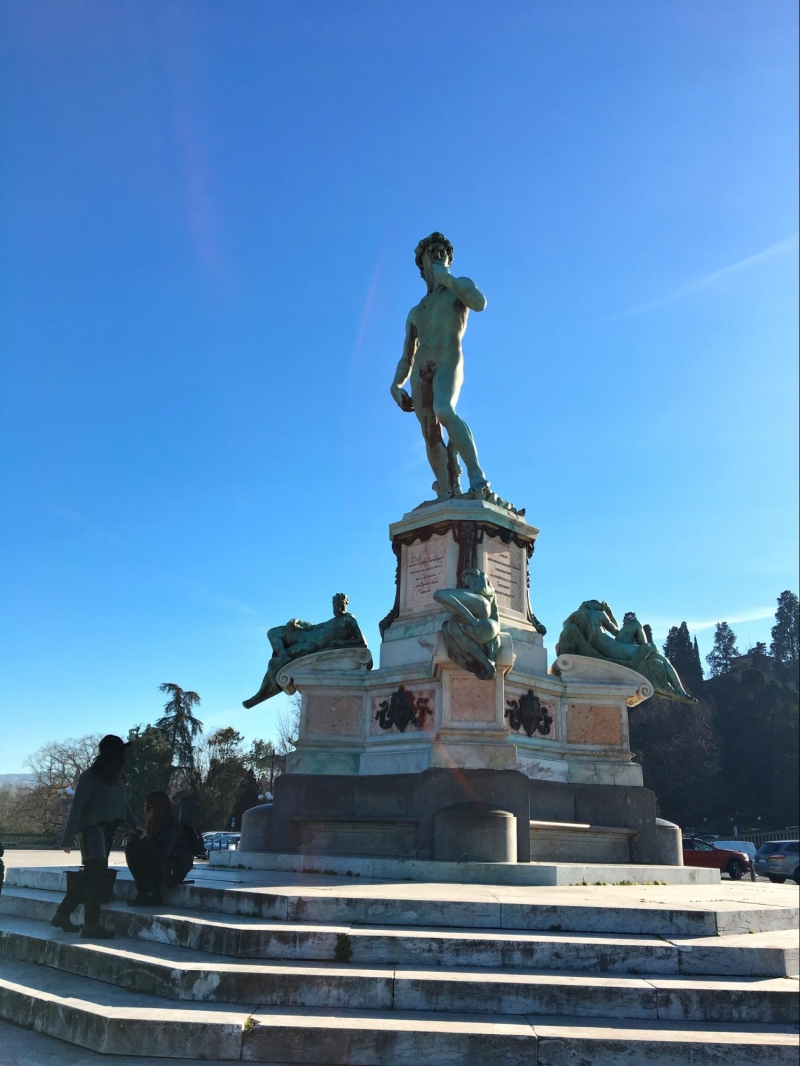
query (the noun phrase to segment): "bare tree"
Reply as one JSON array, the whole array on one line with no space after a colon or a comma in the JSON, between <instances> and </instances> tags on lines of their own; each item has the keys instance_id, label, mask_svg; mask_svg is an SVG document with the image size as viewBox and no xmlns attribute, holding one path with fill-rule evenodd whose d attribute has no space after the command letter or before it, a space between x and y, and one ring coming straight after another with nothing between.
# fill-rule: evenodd
<instances>
[{"instance_id":1,"label":"bare tree","mask_svg":"<svg viewBox=\"0 0 800 1066\"><path fill-rule=\"evenodd\" d=\"M297 694L291 698L288 708L279 711L277 720L278 742L275 747L276 752L284 756L296 748L299 730L301 697Z\"/></svg>"},{"instance_id":2,"label":"bare tree","mask_svg":"<svg viewBox=\"0 0 800 1066\"><path fill-rule=\"evenodd\" d=\"M57 831L64 822L70 800L68 790L74 787L80 774L91 765L96 755L100 734L47 743L27 758L26 763L33 780L20 786L19 814L33 832L51 833Z\"/></svg>"},{"instance_id":3,"label":"bare tree","mask_svg":"<svg viewBox=\"0 0 800 1066\"><path fill-rule=\"evenodd\" d=\"M13 782L0 785L0 828L7 832L20 832L31 831L21 809L22 798L20 782Z\"/></svg>"}]
</instances>

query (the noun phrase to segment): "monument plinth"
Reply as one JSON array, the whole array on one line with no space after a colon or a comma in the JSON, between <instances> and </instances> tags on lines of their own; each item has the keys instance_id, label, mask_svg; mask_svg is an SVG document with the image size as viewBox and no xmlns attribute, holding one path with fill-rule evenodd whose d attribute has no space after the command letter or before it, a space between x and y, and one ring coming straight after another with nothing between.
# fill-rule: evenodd
<instances>
[{"instance_id":1,"label":"monument plinth","mask_svg":"<svg viewBox=\"0 0 800 1066\"><path fill-rule=\"evenodd\" d=\"M408 316L405 345L390 392L402 411L417 415L433 473L436 499L419 505L388 528L396 564L395 601L380 625L381 643L377 670L344 593L333 597L334 618L315 625L294 619L268 632L272 655L260 691L244 704L252 707L280 691L301 694L299 737L275 788L274 805L247 812L243 825L243 847L276 852L435 858L434 825L469 824L473 850L482 852L495 824L517 841L496 851L523 861L571 856L574 861L659 863L655 797L645 787L629 748L628 710L655 693L688 700L676 672L632 612L620 628L606 602L588 599L566 619L550 670L543 642L545 630L531 608L530 565L539 532L520 511L493 492L480 464L471 429L455 412L463 377L462 341L469 310L482 311L487 302L471 279L451 276L452 246L437 232L418 245L416 259L428 292ZM463 461L469 486L461 485Z\"/></svg>"}]
</instances>

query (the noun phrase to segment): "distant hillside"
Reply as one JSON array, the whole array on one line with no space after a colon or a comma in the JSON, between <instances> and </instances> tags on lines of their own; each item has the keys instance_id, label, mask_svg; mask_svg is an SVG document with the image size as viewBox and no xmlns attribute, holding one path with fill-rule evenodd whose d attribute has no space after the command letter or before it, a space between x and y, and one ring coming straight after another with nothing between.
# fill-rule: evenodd
<instances>
[{"instance_id":1,"label":"distant hillside","mask_svg":"<svg viewBox=\"0 0 800 1066\"><path fill-rule=\"evenodd\" d=\"M4 785L9 785L33 782L34 780L34 775L21 773L13 774L0 774L0 788Z\"/></svg>"}]
</instances>

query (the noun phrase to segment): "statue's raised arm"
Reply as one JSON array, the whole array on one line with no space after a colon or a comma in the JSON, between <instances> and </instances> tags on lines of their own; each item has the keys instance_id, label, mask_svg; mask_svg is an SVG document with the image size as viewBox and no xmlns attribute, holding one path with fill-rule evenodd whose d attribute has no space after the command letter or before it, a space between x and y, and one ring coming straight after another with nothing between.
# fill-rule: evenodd
<instances>
[{"instance_id":1,"label":"statue's raised arm","mask_svg":"<svg viewBox=\"0 0 800 1066\"><path fill-rule=\"evenodd\" d=\"M461 302L469 309L478 312L484 311L487 302L485 297L472 280L466 277L456 278L452 276L446 264L440 260L435 260L432 267L434 277L437 283L447 288L456 295Z\"/></svg>"}]
</instances>

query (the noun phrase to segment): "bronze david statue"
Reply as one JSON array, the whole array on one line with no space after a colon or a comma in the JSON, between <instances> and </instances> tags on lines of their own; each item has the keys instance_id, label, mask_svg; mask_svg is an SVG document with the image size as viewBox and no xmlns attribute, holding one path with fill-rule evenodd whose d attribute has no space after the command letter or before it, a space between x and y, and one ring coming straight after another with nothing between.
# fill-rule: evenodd
<instances>
[{"instance_id":1,"label":"bronze david statue","mask_svg":"<svg viewBox=\"0 0 800 1066\"><path fill-rule=\"evenodd\" d=\"M439 500L462 496L459 459L463 462L469 482L466 498L483 499L511 510L516 510L495 495L480 464L474 439L469 426L455 411L464 378L462 342L470 310L480 312L486 307L486 298L470 278L452 276L453 245L442 233L435 232L418 243L415 252L415 261L426 284L427 293L408 315L403 350L391 388L393 399L404 412L415 412L420 423L429 461L435 476L434 489ZM444 443L442 428L448 433L448 444ZM410 395L402 386L410 383Z\"/></svg>"}]
</instances>

